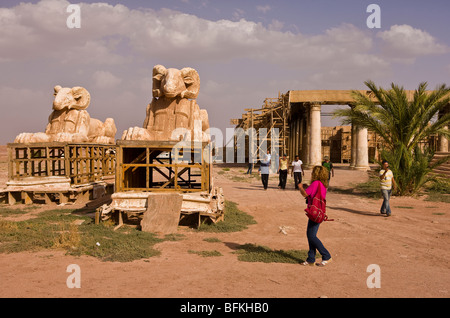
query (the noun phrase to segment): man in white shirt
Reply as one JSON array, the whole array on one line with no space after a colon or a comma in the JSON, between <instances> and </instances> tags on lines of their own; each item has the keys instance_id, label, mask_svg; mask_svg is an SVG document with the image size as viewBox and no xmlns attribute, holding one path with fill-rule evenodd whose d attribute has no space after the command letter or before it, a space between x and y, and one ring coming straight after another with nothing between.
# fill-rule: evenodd
<instances>
[{"instance_id":1,"label":"man in white shirt","mask_svg":"<svg viewBox=\"0 0 450 318\"><path fill-rule=\"evenodd\" d=\"M263 183L264 190L267 190L268 186L269 172L270 174L271 157L270 150L267 150L267 154L264 155L264 159L261 160L261 163L259 169L259 173L261 177L262 185Z\"/></svg>"},{"instance_id":2,"label":"man in white shirt","mask_svg":"<svg viewBox=\"0 0 450 318\"><path fill-rule=\"evenodd\" d=\"M392 191L392 185L396 190L396 185L393 173L389 168L389 164L385 159L382 163L382 168L379 173L381 190L383 197L383 202L380 211L382 214L386 214L386 216L391 216L391 211L389 201Z\"/></svg>"},{"instance_id":3,"label":"man in white shirt","mask_svg":"<svg viewBox=\"0 0 450 318\"><path fill-rule=\"evenodd\" d=\"M297 156L296 154L295 159L292 163L292 168L291 177L293 174L295 185L295 189L297 190L299 189L298 184L300 184L302 181L302 174L304 177L304 172L302 168L302 166L303 162L300 160L298 154Z\"/></svg>"}]
</instances>

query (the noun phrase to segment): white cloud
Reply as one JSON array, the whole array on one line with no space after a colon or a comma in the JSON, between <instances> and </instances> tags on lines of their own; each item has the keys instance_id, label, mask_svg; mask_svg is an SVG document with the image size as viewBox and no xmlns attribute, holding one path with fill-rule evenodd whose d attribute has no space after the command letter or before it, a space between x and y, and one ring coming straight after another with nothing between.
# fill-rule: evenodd
<instances>
[{"instance_id":1,"label":"white cloud","mask_svg":"<svg viewBox=\"0 0 450 318\"><path fill-rule=\"evenodd\" d=\"M284 23L278 20L275 19L274 18L268 26L268 29L274 31L281 31L284 26Z\"/></svg>"},{"instance_id":2,"label":"white cloud","mask_svg":"<svg viewBox=\"0 0 450 318\"><path fill-rule=\"evenodd\" d=\"M241 9L237 8L233 13L233 20L239 20L243 18L245 14L245 11Z\"/></svg>"},{"instance_id":3,"label":"white cloud","mask_svg":"<svg viewBox=\"0 0 450 318\"><path fill-rule=\"evenodd\" d=\"M349 24L342 24L317 35L305 35L299 32L283 31L284 23L274 19L267 28L263 24L241 19L245 12L239 8L235 10L235 21L227 20L210 21L193 15L167 9L156 11L151 9L133 10L123 5L110 5L105 3L81 4L81 29L68 29L66 25L68 14L65 10L70 3L65 0L43 0L36 4L20 4L12 8L0 8L0 62L52 59L57 63L77 65L110 66L130 63L137 58L157 60L174 60L189 64L207 62L228 62L238 59L251 59L288 68L294 68L325 74L332 70L344 74L365 71L383 72L389 69L391 60L413 61L416 57L447 52L448 47L440 43L427 32L407 25L394 25L389 30L377 33L383 48L381 54L375 52L372 33ZM264 13L272 9L270 5L258 5L257 10Z\"/></svg>"},{"instance_id":4,"label":"white cloud","mask_svg":"<svg viewBox=\"0 0 450 318\"><path fill-rule=\"evenodd\" d=\"M245 58L297 68L324 68L356 63L361 55L367 56L372 65L385 66L381 60L371 53L372 45L372 38L353 25L345 24L328 30L322 34L312 36L289 32L283 32L283 23L275 19L268 27L241 18L237 21L224 20L212 21L167 9L157 11L149 9L141 10L132 10L122 5L111 5L103 3L81 4L81 29L68 29L66 25L68 14L65 10L70 2L63 0L43 0L36 4L21 4L13 8L0 10L0 61L15 61L44 58L53 58L60 63L71 63L77 65L118 65L130 62L136 57L179 60L187 63L209 61L228 61ZM236 9L236 19L242 17L244 11ZM259 11L267 11L271 6L259 6Z\"/></svg>"},{"instance_id":5,"label":"white cloud","mask_svg":"<svg viewBox=\"0 0 450 318\"><path fill-rule=\"evenodd\" d=\"M103 89L111 89L117 87L122 81L122 80L114 75L110 72L106 71L96 71L93 75L94 82L97 87Z\"/></svg>"},{"instance_id":6,"label":"white cloud","mask_svg":"<svg viewBox=\"0 0 450 318\"><path fill-rule=\"evenodd\" d=\"M0 9L0 45L2 49L0 53L0 60L7 61L14 61L37 60L41 58L51 58L63 63L106 64L118 64L128 61L116 53L114 44L118 44L112 37L122 36L122 31L120 27L128 17L129 10L121 5L112 6L105 4L81 4L81 29L71 29L67 27L66 21L70 14L65 11L70 3L64 0L43 0L36 4L22 3L10 9Z\"/></svg>"},{"instance_id":7,"label":"white cloud","mask_svg":"<svg viewBox=\"0 0 450 318\"><path fill-rule=\"evenodd\" d=\"M429 55L443 54L450 51L446 45L438 43L437 39L435 38L427 32L413 27L409 25L393 25L389 30L380 32L376 35L383 40L383 54L391 58L398 60L402 60L405 62L413 62L418 57Z\"/></svg>"},{"instance_id":8,"label":"white cloud","mask_svg":"<svg viewBox=\"0 0 450 318\"><path fill-rule=\"evenodd\" d=\"M47 117L51 110L51 92L54 84L88 87L95 105L88 110L97 118L114 117L120 131L127 128L130 123L141 124L145 115L145 108L151 98L151 74L153 63L178 68L190 66L198 69L202 82L199 105L210 110L211 126L220 121L229 121L230 112L241 113L243 107L256 106L266 98L291 89L349 89L368 79L391 78L393 57L405 59L442 52L448 48L426 32L408 26L403 28L394 27L375 36L372 30L357 27L351 24L341 24L315 35L305 34L289 26L274 19L268 26L241 18L246 12L236 11L238 19L207 20L194 15L166 9L157 10L147 9L132 10L123 5L95 4L81 3L81 29L68 29L66 25L68 0L43 0L35 4L20 4L14 7L0 9L0 61L7 71L0 73L0 92L3 105L23 105L30 108L28 102L19 102L9 90L1 90L1 87L19 82L32 92L37 84L46 101L36 101ZM22 116L17 107L7 114L12 118ZM32 131L41 131L47 122L45 118ZM130 105L135 111L123 113L123 105ZM382 52L378 52L377 42L384 44ZM5 131L3 138L13 138ZM270 10L262 5L259 11Z\"/></svg>"},{"instance_id":9,"label":"white cloud","mask_svg":"<svg viewBox=\"0 0 450 318\"><path fill-rule=\"evenodd\" d=\"M271 10L271 6L269 5L265 5L263 6L259 5L256 7L257 11L264 13L264 14Z\"/></svg>"},{"instance_id":10,"label":"white cloud","mask_svg":"<svg viewBox=\"0 0 450 318\"><path fill-rule=\"evenodd\" d=\"M123 56L118 53L115 53L115 49L110 46L106 40L100 40L96 41L92 40L88 40L88 41L65 52L58 57L58 61L64 64L68 64L68 63L81 65L85 64L90 65L117 65L130 62L130 58Z\"/></svg>"}]
</instances>

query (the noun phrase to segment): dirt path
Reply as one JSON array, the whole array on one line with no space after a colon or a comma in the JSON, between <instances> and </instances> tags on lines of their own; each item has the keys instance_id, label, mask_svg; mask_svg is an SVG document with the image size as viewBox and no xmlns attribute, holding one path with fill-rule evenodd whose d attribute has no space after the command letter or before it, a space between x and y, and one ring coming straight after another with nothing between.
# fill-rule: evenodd
<instances>
[{"instance_id":1,"label":"dirt path","mask_svg":"<svg viewBox=\"0 0 450 318\"><path fill-rule=\"evenodd\" d=\"M235 251L238 245L248 243L266 246L275 249L307 249L306 228L307 219L303 212L304 200L294 189L291 180L286 190L278 190L276 177L271 178L268 191L264 191L259 181L246 179L243 168L234 168L225 172L221 167L215 169L215 183L223 187L226 199L237 203L240 209L254 216L257 223L242 232L232 233L205 233L186 228L178 229L186 237L179 241L166 241L155 246L162 252L160 256L128 263L102 262L94 258L66 256L62 251L27 252L11 254L0 254L0 297L196 297L238 297L267 298L282 297L450 297L450 253L448 247L450 240L450 204L440 203L408 198L392 198L393 215L387 219L379 214L380 201L349 194L342 194L332 190L327 195L328 213L335 221L321 225L318 235L333 256L334 262L325 268L276 263L254 263L238 261ZM367 173L338 168L330 186L350 187L355 183L367 180ZM81 288L69 289L65 283L69 274L66 270L69 264L78 264L81 270ZM368 288L366 282L370 274L366 268L371 264L378 264L381 272L381 288ZM218 250L223 256L205 258L187 251ZM219 238L220 242L209 243L203 240L209 237ZM287 235L280 233L280 226L286 227ZM232 181L231 175L238 175L240 181Z\"/></svg>"}]
</instances>

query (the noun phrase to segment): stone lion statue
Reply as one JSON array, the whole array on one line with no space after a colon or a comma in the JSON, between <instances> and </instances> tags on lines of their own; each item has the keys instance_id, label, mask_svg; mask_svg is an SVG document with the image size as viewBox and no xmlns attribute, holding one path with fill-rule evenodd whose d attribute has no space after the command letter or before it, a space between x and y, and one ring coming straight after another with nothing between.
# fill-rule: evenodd
<instances>
[{"instance_id":1,"label":"stone lion statue","mask_svg":"<svg viewBox=\"0 0 450 318\"><path fill-rule=\"evenodd\" d=\"M64 88L58 85L54 87L53 111L49 117L49 122L46 128L45 132L31 133L21 133L15 138L15 143L61 142L82 143L87 142L109 144L115 144L115 135L117 131L113 118L107 118L105 122L92 118L86 110L90 104L90 95L88 91L82 87Z\"/></svg>"},{"instance_id":2,"label":"stone lion statue","mask_svg":"<svg viewBox=\"0 0 450 318\"><path fill-rule=\"evenodd\" d=\"M200 87L200 79L196 70L192 68L187 67L180 70L172 68L167 69L161 65L156 65L153 69L153 98L151 102L147 107L146 116L143 127L133 127L123 131L122 140L137 140L180 141L182 140L209 141L209 136L206 132L209 126L208 114L206 110L200 108L196 102Z\"/></svg>"}]
</instances>

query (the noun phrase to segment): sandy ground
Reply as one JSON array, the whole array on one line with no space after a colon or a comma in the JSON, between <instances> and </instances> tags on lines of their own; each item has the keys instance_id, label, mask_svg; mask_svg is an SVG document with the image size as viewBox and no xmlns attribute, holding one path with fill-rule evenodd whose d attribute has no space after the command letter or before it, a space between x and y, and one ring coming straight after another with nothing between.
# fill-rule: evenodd
<instances>
[{"instance_id":1,"label":"sandy ground","mask_svg":"<svg viewBox=\"0 0 450 318\"><path fill-rule=\"evenodd\" d=\"M305 267L299 264L255 263L239 261L234 253L238 245L248 243L267 246L273 249L307 249L306 229L307 219L303 212L305 207L304 200L294 188L291 177L286 191L277 189L276 174L271 178L268 191L264 191L259 181L246 179L239 182L231 180L230 175L244 176L245 168L233 168L229 171L223 171L221 167L216 167L214 172L215 184L223 187L226 199L238 203L240 209L254 216L257 223L243 231L235 233L202 233L182 226L178 230L186 237L179 241L167 241L154 246L161 251L161 256L125 263L100 261L95 258L66 256L63 251L53 250L7 254L0 254L0 297L80 297L93 298L100 297L227 298L269 298L340 297L346 298L391 297L433 297L446 298L450 296L450 253L448 247L450 240L450 204L425 201L421 198L394 197L390 200L394 215L388 218L379 215L381 200L368 199L354 194L343 194L333 191L333 187L350 188L353 184L367 180L367 172L349 170L345 167L337 167L327 198L329 216L336 221L321 224L318 235L332 255L334 261L326 267ZM70 274L66 271L69 264L78 264L81 270L81 288L69 289L65 283ZM377 264L380 269L380 288L368 288L367 279L371 273L366 270L370 264ZM3 153L0 159L0 188L5 185L7 163ZM187 251L217 250L223 254L218 257L202 257ZM203 240L209 237L219 238L220 242L209 243ZM280 226L286 227L287 235L280 233ZM305 179L309 178L310 172L306 171Z\"/></svg>"}]
</instances>

